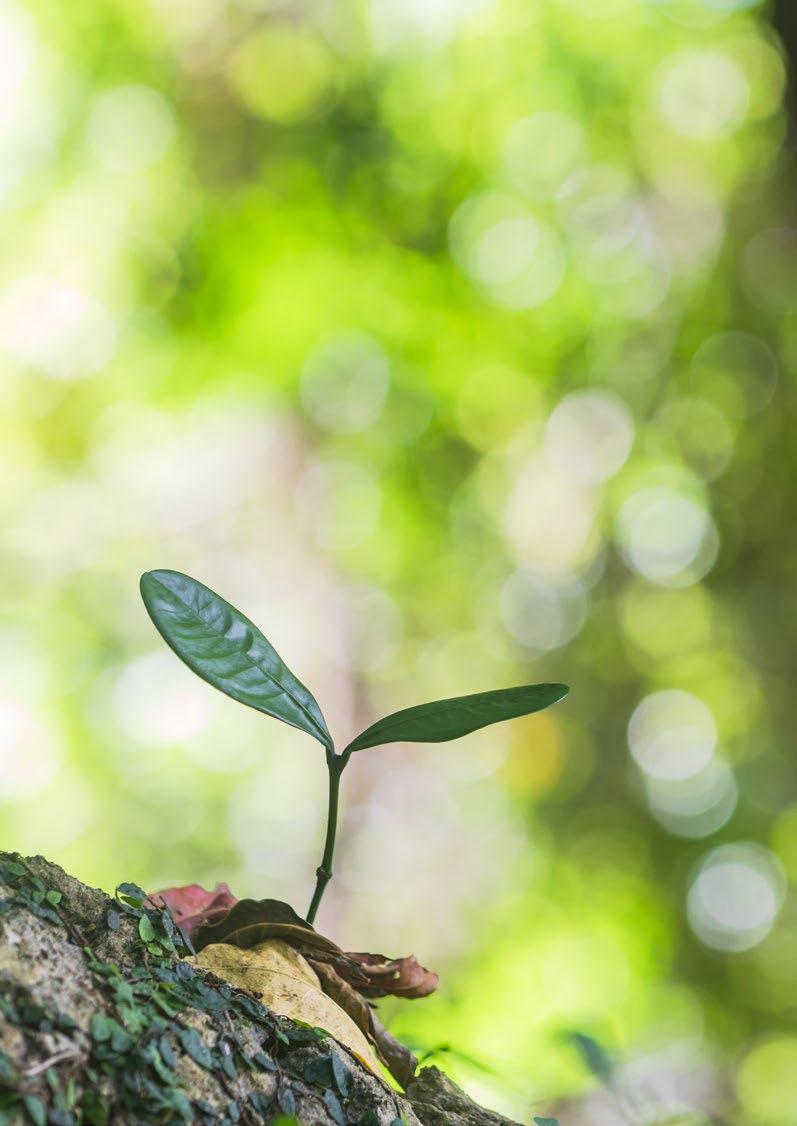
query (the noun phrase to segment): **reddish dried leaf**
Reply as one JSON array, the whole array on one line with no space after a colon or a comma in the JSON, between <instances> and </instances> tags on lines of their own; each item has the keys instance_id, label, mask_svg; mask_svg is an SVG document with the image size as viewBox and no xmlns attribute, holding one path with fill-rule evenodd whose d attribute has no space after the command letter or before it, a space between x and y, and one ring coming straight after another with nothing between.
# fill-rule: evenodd
<instances>
[{"instance_id":1,"label":"reddish dried leaf","mask_svg":"<svg viewBox=\"0 0 797 1126\"><path fill-rule=\"evenodd\" d=\"M413 955L397 959L391 959L382 955L348 951L346 957L357 963L367 978L367 983L363 985L356 983L359 990L367 997L377 998L391 995L412 999L422 998L434 992L440 983L438 975L422 966Z\"/></svg>"},{"instance_id":2,"label":"reddish dried leaf","mask_svg":"<svg viewBox=\"0 0 797 1126\"><path fill-rule=\"evenodd\" d=\"M192 942L200 926L217 923L227 914L237 901L226 883L218 883L213 891L209 891L196 884L162 890L151 894L146 902L148 906L167 906L176 922L188 939Z\"/></svg>"}]
</instances>

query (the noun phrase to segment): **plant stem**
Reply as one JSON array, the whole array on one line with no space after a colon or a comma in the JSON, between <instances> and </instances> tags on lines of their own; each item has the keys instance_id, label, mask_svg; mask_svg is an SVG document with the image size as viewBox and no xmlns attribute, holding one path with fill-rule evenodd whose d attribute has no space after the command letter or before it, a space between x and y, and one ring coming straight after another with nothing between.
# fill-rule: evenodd
<instances>
[{"instance_id":1,"label":"plant stem","mask_svg":"<svg viewBox=\"0 0 797 1126\"><path fill-rule=\"evenodd\" d=\"M327 751L327 763L329 779L329 794L327 828L322 861L316 872L316 885L307 915L307 923L313 923L325 889L332 876L332 865L337 827L340 779L348 759L348 755L335 755L333 751Z\"/></svg>"}]
</instances>

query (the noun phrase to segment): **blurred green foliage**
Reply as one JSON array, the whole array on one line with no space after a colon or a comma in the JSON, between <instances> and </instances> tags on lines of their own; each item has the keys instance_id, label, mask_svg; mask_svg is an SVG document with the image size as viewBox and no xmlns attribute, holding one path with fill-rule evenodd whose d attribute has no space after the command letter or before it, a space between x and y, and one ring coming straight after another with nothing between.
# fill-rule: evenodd
<instances>
[{"instance_id":1,"label":"blurred green foliage","mask_svg":"<svg viewBox=\"0 0 797 1126\"><path fill-rule=\"evenodd\" d=\"M785 167L784 61L763 9L749 0L71 0L2 0L0 102L2 583L0 785L5 846L45 853L91 883L228 881L237 893L307 901L324 816L324 763L297 733L261 722L194 680L160 645L137 599L138 573L156 565L197 573L261 624L342 735L417 700L536 680L567 680L573 693L556 711L470 736L460 747L396 747L360 757L350 772L336 880L318 922L345 946L416 954L444 972L439 996L386 1014L395 1030L428 1051L449 1043L448 1066L490 1104L516 1115L556 1112L564 1122L699 1120L704 1112L759 1126L797 1121L793 878L797 877L797 772L794 765L794 376L797 363L797 240ZM601 1089L573 1045L574 1030L614 1060L613 1090Z\"/></svg>"}]
</instances>

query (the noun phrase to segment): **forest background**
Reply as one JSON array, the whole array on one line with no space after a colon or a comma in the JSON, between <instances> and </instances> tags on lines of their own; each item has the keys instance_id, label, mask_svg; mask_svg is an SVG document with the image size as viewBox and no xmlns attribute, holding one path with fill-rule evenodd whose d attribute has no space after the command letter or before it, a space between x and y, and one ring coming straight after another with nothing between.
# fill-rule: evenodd
<instances>
[{"instance_id":1,"label":"forest background","mask_svg":"<svg viewBox=\"0 0 797 1126\"><path fill-rule=\"evenodd\" d=\"M386 711L436 697L540 680L567 681L573 692L557 709L441 747L400 746L360 756L348 774L336 870L318 924L346 948L412 952L444 978L435 998L383 1010L392 1029L446 1067L479 1099L519 1118L555 1097L573 1098L566 1124L707 1110L760 1126L797 1121L797 946L797 777L794 692L797 307L797 241L788 82L795 14L740 0L73 0L0 2L0 513L0 811L3 847L44 854L92 885L228 882L238 895L275 896L303 906L311 891L326 807L324 762L300 734L239 708L193 678L160 643L137 597L139 572L157 566L194 573L254 618L346 738ZM621 1103L596 1082L595 1044L611 1059Z\"/></svg>"}]
</instances>

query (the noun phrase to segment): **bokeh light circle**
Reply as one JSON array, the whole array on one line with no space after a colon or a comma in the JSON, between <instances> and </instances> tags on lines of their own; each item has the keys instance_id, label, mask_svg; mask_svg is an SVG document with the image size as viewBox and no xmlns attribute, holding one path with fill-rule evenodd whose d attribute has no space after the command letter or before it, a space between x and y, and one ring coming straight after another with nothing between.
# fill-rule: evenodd
<instances>
[{"instance_id":1,"label":"bokeh light circle","mask_svg":"<svg viewBox=\"0 0 797 1126\"><path fill-rule=\"evenodd\" d=\"M560 647L573 638L583 626L587 612L587 599L582 583L566 570L549 567L526 566L513 573L504 583L500 598L501 619L510 635L528 649L542 652Z\"/></svg>"},{"instance_id":2,"label":"bokeh light circle","mask_svg":"<svg viewBox=\"0 0 797 1126\"><path fill-rule=\"evenodd\" d=\"M563 475L579 484L589 485L598 484L615 474L627 460L634 440L634 423L629 409L617 395L603 390L586 390L569 394L556 406L547 423L545 433L546 455Z\"/></svg>"},{"instance_id":3,"label":"bokeh light circle","mask_svg":"<svg viewBox=\"0 0 797 1126\"><path fill-rule=\"evenodd\" d=\"M773 927L781 907L785 891L783 874L773 855L765 848L751 841L718 846L704 858L692 880L687 897L687 915L692 929L704 944L719 951L739 952L751 949L764 939Z\"/></svg>"},{"instance_id":4,"label":"bokeh light circle","mask_svg":"<svg viewBox=\"0 0 797 1126\"><path fill-rule=\"evenodd\" d=\"M728 822L735 810L738 796L738 789L734 774L727 762L715 756L705 767L682 778L667 779L645 776L645 791L651 813L663 828L675 836L691 839L701 839L715 832Z\"/></svg>"},{"instance_id":5,"label":"bokeh light circle","mask_svg":"<svg viewBox=\"0 0 797 1126\"><path fill-rule=\"evenodd\" d=\"M689 375L691 387L707 400L740 416L757 413L769 404L776 390L779 373L778 361L771 347L759 337L746 332L734 331L713 336L702 343L691 360Z\"/></svg>"},{"instance_id":6,"label":"bokeh light circle","mask_svg":"<svg viewBox=\"0 0 797 1126\"><path fill-rule=\"evenodd\" d=\"M19 700L12 697L0 696L0 800L9 801L20 799L42 791L56 776L60 767L60 752L51 734L43 722Z\"/></svg>"},{"instance_id":7,"label":"bokeh light circle","mask_svg":"<svg viewBox=\"0 0 797 1126\"><path fill-rule=\"evenodd\" d=\"M381 415L387 396L390 379L389 363L383 351L376 341L364 335L348 334L328 342L315 351L307 360L302 375L300 389L305 407L317 423L328 430L341 433L356 433L372 425Z\"/></svg>"},{"instance_id":8,"label":"bokeh light circle","mask_svg":"<svg viewBox=\"0 0 797 1126\"><path fill-rule=\"evenodd\" d=\"M162 746L183 742L199 734L208 722L212 707L210 693L185 667L175 660L170 652L160 650L135 659L121 670L113 690L113 705L116 718L126 735L137 745Z\"/></svg>"},{"instance_id":9,"label":"bokeh light circle","mask_svg":"<svg viewBox=\"0 0 797 1126\"><path fill-rule=\"evenodd\" d=\"M735 1085L739 1101L750 1122L763 1126L791 1126L797 1119L797 1037L790 1035L772 1036L752 1045L742 1061L737 1073Z\"/></svg>"},{"instance_id":10,"label":"bokeh light circle","mask_svg":"<svg viewBox=\"0 0 797 1126\"><path fill-rule=\"evenodd\" d=\"M29 275L18 278L0 297L0 344L18 360L55 379L70 380L87 377L101 370L113 356L117 342L117 327L113 317L100 301L83 290L54 278L42 275Z\"/></svg>"},{"instance_id":11,"label":"bokeh light circle","mask_svg":"<svg viewBox=\"0 0 797 1126\"><path fill-rule=\"evenodd\" d=\"M696 501L672 489L664 487L651 487L634 494L621 508L617 524L617 533L624 559L630 568L650 581L663 586L687 586L700 580L714 566L719 546L719 538L713 521L704 507Z\"/></svg>"},{"instance_id":12,"label":"bokeh light circle","mask_svg":"<svg viewBox=\"0 0 797 1126\"><path fill-rule=\"evenodd\" d=\"M537 307L552 297L564 280L567 264L563 245L555 230L535 217L510 197L489 193L468 198L453 215L450 226L450 243L453 257L460 267L498 303L516 309L529 309Z\"/></svg>"},{"instance_id":13,"label":"bokeh light circle","mask_svg":"<svg viewBox=\"0 0 797 1126\"><path fill-rule=\"evenodd\" d=\"M163 96L152 88L142 85L118 86L102 94L95 105L88 123L88 142L95 156L109 169L122 173L135 173L147 170L160 159L170 146L176 128L172 110Z\"/></svg>"},{"instance_id":14,"label":"bokeh light circle","mask_svg":"<svg viewBox=\"0 0 797 1126\"><path fill-rule=\"evenodd\" d=\"M247 107L258 116L288 125L313 117L327 107L334 91L334 72L328 50L318 38L293 28L289 24L267 23L255 30L242 41L230 58L228 68L231 85Z\"/></svg>"},{"instance_id":15,"label":"bokeh light circle","mask_svg":"<svg viewBox=\"0 0 797 1126\"><path fill-rule=\"evenodd\" d=\"M707 767L713 758L717 743L717 730L713 715L705 703L693 694L678 690L666 690L654 693L644 698L633 712L628 725L628 742L631 753L638 766L651 778L665 782L683 781L697 775Z\"/></svg>"},{"instance_id":16,"label":"bokeh light circle","mask_svg":"<svg viewBox=\"0 0 797 1126\"><path fill-rule=\"evenodd\" d=\"M659 77L657 93L657 105L661 117L675 132L691 139L703 141L715 138L731 132L741 124L747 112L750 97L747 79L741 67L729 56L717 50L689 49L678 53L666 61Z\"/></svg>"},{"instance_id":17,"label":"bokeh light circle","mask_svg":"<svg viewBox=\"0 0 797 1126\"><path fill-rule=\"evenodd\" d=\"M308 531L319 544L332 549L345 550L360 546L372 535L378 525L382 504L382 491L373 473L364 466L344 458L326 458L314 462L308 466L298 483L295 494L299 513Z\"/></svg>"}]
</instances>

